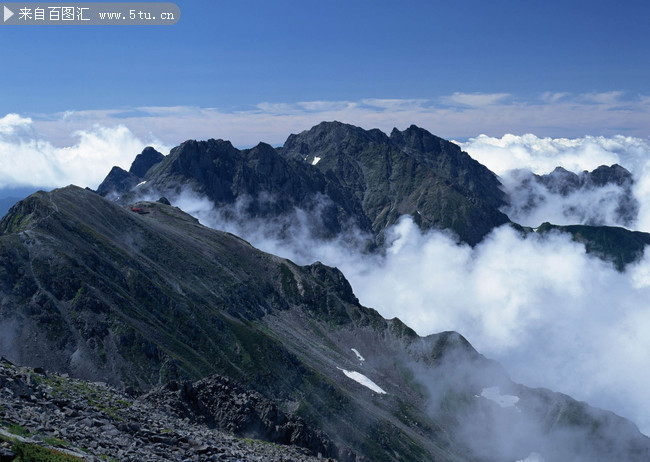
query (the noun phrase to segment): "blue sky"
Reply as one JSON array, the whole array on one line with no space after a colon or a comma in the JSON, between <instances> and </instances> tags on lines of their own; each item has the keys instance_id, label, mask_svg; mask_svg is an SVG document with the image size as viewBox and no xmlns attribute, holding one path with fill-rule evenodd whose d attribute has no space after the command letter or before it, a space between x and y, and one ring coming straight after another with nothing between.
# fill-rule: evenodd
<instances>
[{"instance_id":1,"label":"blue sky","mask_svg":"<svg viewBox=\"0 0 650 462\"><path fill-rule=\"evenodd\" d=\"M621 91L630 97L647 93L650 80L650 2L549 1L291 1L182 1L177 2L183 14L178 25L163 27L130 26L10 27L0 28L3 46L4 71L0 77L4 112L30 113L146 106L185 106L216 107L226 110L250 108L262 102L354 101L366 98L435 99L455 93L506 93L529 99L546 92L593 93Z\"/></svg>"}]
</instances>

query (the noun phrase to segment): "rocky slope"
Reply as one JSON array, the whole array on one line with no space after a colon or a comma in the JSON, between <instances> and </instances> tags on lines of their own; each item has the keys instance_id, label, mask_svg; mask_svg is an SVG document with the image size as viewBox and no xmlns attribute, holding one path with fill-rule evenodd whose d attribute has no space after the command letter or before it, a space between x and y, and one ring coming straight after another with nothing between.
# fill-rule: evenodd
<instances>
[{"instance_id":1,"label":"rocky slope","mask_svg":"<svg viewBox=\"0 0 650 462\"><path fill-rule=\"evenodd\" d=\"M234 436L233 433L244 434L248 428L244 426L235 431L226 432L196 421L177 417L162 404L150 398L135 397L101 382L87 382L43 370L18 367L5 360L0 360L0 460L14 460L15 456L31 454L31 458L27 457L18 460L33 460L45 452L39 448L48 448L51 457L56 456L61 462L88 461L222 461L310 461L323 459L309 450L292 445L271 444L264 441ZM247 395L242 392L239 397L243 404L247 404Z\"/></svg>"},{"instance_id":2,"label":"rocky slope","mask_svg":"<svg viewBox=\"0 0 650 462\"><path fill-rule=\"evenodd\" d=\"M650 443L630 422L549 391L528 389L512 383L501 367L478 354L460 334L448 332L421 338L397 319L385 320L374 310L361 306L341 272L318 263L300 267L284 259L260 252L236 236L206 228L178 209L160 202L142 202L124 208L89 191L68 187L48 193L40 192L14 206L0 222L0 353L21 365L40 366L92 380L147 389L169 384L147 395L156 403L161 403L168 414L203 424L239 431L242 421L257 429L256 435L275 441L301 443L306 449L342 460L403 460L480 461L522 459L532 452L541 452L551 460L648 460ZM504 399L514 405L501 407Z\"/></svg>"}]
</instances>

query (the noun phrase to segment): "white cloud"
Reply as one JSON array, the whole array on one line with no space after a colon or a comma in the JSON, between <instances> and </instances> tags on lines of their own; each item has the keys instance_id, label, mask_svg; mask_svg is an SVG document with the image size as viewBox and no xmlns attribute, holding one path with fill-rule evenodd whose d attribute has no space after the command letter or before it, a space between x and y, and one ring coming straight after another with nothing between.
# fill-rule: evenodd
<instances>
[{"instance_id":1,"label":"white cloud","mask_svg":"<svg viewBox=\"0 0 650 462\"><path fill-rule=\"evenodd\" d=\"M633 195L625 187L612 184L597 188L586 186L580 187L563 195L559 192L547 189L544 185L537 182L529 171L515 170L501 175L501 180L510 202L502 211L513 221L524 226L538 227L542 222L548 222L559 225L582 224L612 226L635 227L638 221L637 215L638 211Z\"/></svg>"},{"instance_id":2,"label":"white cloud","mask_svg":"<svg viewBox=\"0 0 650 462\"><path fill-rule=\"evenodd\" d=\"M9 135L14 133L18 129L23 128L29 126L32 122L30 118L24 118L17 114L10 113L0 119L0 135Z\"/></svg>"},{"instance_id":3,"label":"white cloud","mask_svg":"<svg viewBox=\"0 0 650 462\"><path fill-rule=\"evenodd\" d=\"M11 114L0 119L0 188L20 186L57 187L73 184L95 188L104 178L113 165L117 165L128 169L135 156L147 145L152 144L156 147L168 151L167 147L156 141L145 142L139 139L124 125L116 125L112 127L93 126L85 130L73 130L67 134L72 142L69 146L56 146L46 138L42 137L32 119Z\"/></svg>"},{"instance_id":4,"label":"white cloud","mask_svg":"<svg viewBox=\"0 0 650 462\"><path fill-rule=\"evenodd\" d=\"M618 91L609 91L611 92L595 93L588 93L579 95L580 100L590 103L606 105L615 105L620 103L621 99L624 95L624 92Z\"/></svg>"},{"instance_id":5,"label":"white cloud","mask_svg":"<svg viewBox=\"0 0 650 462\"><path fill-rule=\"evenodd\" d=\"M621 157L614 148L617 141L623 150L626 145L640 142L642 140L619 136L614 137L614 142L609 138L588 136L583 138L570 139L564 138L541 138L531 134L519 136L507 134L500 138L496 138L483 135L469 139L466 143L457 143L474 158L499 175L514 169L526 169L538 174L550 173L555 167L560 166L570 171L579 172L586 170L590 171L601 165L610 165L621 161Z\"/></svg>"}]
</instances>

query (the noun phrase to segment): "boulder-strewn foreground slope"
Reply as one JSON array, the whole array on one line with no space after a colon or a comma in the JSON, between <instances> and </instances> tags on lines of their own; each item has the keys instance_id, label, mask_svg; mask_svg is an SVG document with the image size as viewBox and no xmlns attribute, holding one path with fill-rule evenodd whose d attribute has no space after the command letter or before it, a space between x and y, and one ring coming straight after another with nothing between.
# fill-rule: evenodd
<instances>
[{"instance_id":1,"label":"boulder-strewn foreground slope","mask_svg":"<svg viewBox=\"0 0 650 462\"><path fill-rule=\"evenodd\" d=\"M0 222L0 354L23 365L40 366L80 377L148 389L173 381L177 382L147 395L166 406L167 412L213 426L238 426L230 388L242 389L252 403L268 400L268 412L287 417L283 422L305 422L299 441L309 451L344 460L417 460L464 461L516 460L540 451L550 460L647 460L650 455L650 441L626 420L549 391L529 389L512 383L500 366L482 357L459 334L448 332L421 338L397 319L385 320L374 310L361 306L341 272L318 263L303 267L257 250L238 237L204 227L177 208L151 201L124 208L89 191L70 186L49 193L40 192L15 205ZM260 425L257 434L270 439L268 426ZM230 379L208 378L214 372ZM183 380L205 379L190 385Z\"/></svg>"},{"instance_id":2,"label":"boulder-strewn foreground slope","mask_svg":"<svg viewBox=\"0 0 650 462\"><path fill-rule=\"evenodd\" d=\"M136 397L101 382L91 383L40 369L18 367L0 358L0 461L20 461L77 462L84 460L93 462L110 461L158 461L215 460L237 462L249 460L274 462L295 461L306 462L324 459L311 456L307 448L286 444L274 444L249 438L240 438L215 429L206 424L182 419L169 412L161 402L156 402L147 396ZM251 422L247 430L253 430L253 419L247 419L247 401L239 398L240 408L231 414L242 422Z\"/></svg>"}]
</instances>

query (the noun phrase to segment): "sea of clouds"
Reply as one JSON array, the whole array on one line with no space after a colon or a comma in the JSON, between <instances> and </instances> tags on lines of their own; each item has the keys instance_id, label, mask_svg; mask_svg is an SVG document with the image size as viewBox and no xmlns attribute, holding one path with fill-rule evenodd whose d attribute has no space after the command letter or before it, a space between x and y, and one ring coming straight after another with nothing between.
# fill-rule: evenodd
<instances>
[{"instance_id":1,"label":"sea of clouds","mask_svg":"<svg viewBox=\"0 0 650 462\"><path fill-rule=\"evenodd\" d=\"M562 234L522 236L508 227L499 228L474 248L456 242L453 237L441 232L422 233L409 217L403 217L388 233L389 244L384 255L365 255L353 242L361 242L363 236L344 236L332 241L317 240L302 224L310 219L300 210L284 222L271 224L258 220L235 221L224 218L223 210L215 210L209 200L187 192L171 200L174 204L196 216L206 225L242 236L258 248L305 265L317 260L343 270L362 304L375 308L386 318L398 317L422 335L448 330L460 331L481 353L502 363L516 381L531 386L546 387L616 412L635 421L646 434L650 433L650 405L647 397L650 381L647 352L650 346L650 254L621 274L610 264L585 253L584 247ZM292 232L283 239L276 238L280 229L287 230L287 222Z\"/></svg>"}]
</instances>

